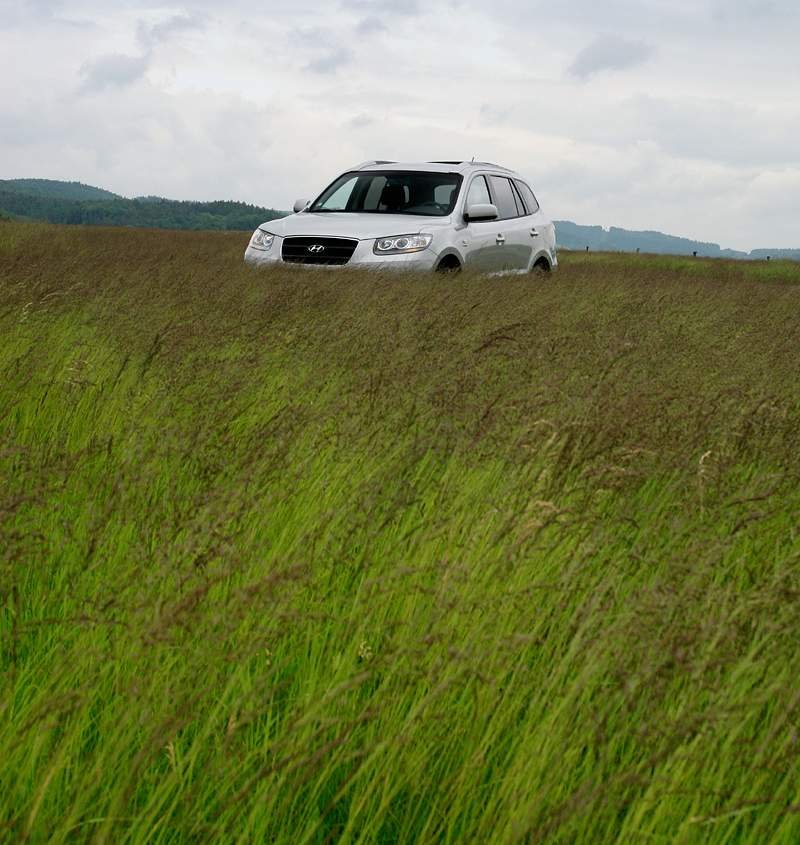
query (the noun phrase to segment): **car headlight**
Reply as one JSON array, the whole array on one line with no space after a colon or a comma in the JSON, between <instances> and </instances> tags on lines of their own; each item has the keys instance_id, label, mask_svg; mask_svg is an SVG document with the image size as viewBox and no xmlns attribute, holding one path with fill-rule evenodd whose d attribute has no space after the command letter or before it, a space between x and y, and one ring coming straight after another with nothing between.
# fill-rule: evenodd
<instances>
[{"instance_id":1,"label":"car headlight","mask_svg":"<svg viewBox=\"0 0 800 845\"><path fill-rule=\"evenodd\" d=\"M260 229L257 229L251 240L250 246L254 249L262 251L269 251L272 247L274 242L275 236L267 232Z\"/></svg>"},{"instance_id":2,"label":"car headlight","mask_svg":"<svg viewBox=\"0 0 800 845\"><path fill-rule=\"evenodd\" d=\"M374 246L374 253L378 255L401 254L419 252L428 248L433 240L433 236L429 234L410 234L377 239Z\"/></svg>"}]
</instances>

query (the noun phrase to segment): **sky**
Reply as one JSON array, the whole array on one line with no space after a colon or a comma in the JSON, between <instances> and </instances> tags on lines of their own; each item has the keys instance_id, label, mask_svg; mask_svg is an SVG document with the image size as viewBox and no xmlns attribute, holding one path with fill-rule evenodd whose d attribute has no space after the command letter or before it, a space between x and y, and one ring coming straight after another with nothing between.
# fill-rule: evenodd
<instances>
[{"instance_id":1,"label":"sky","mask_svg":"<svg viewBox=\"0 0 800 845\"><path fill-rule=\"evenodd\" d=\"M367 159L417 160L478 158L508 166L526 175L549 217L589 224L658 230L736 248L800 247L800 7L799 0L407 0L197 1L173 4L156 0L0 0L0 178L36 177L88 182L127 196L155 194L180 199L235 199L275 208L290 208L296 198L314 196L339 173Z\"/></svg>"}]
</instances>

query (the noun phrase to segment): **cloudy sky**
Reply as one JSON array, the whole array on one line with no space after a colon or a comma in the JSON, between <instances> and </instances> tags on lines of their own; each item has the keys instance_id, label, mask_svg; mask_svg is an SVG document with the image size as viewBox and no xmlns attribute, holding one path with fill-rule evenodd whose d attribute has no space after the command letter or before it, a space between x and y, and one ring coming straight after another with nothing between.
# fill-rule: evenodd
<instances>
[{"instance_id":1,"label":"cloudy sky","mask_svg":"<svg viewBox=\"0 0 800 845\"><path fill-rule=\"evenodd\" d=\"M740 248L800 246L800 2L793 0L408 0L189 1L175 4L158 0L0 0L0 178L41 177L84 181L127 195L157 194L183 199L237 199L285 209L299 196L313 195L341 171L369 157L408 160L476 157L505 164L527 174L550 216L585 223L656 229Z\"/></svg>"}]
</instances>

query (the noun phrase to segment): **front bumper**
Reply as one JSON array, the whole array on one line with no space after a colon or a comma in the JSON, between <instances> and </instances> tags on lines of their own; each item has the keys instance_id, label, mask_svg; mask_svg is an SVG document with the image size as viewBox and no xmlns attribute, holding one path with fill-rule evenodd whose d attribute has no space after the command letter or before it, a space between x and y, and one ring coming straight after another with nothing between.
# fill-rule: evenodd
<instances>
[{"instance_id":1,"label":"front bumper","mask_svg":"<svg viewBox=\"0 0 800 845\"><path fill-rule=\"evenodd\" d=\"M396 255L375 255L374 250L375 239L360 240L348 264L342 265L308 265L292 262L284 262L281 257L283 238L276 236L271 251L265 252L248 246L244 258L246 263L256 267L274 267L278 266L308 269L317 269L338 270L355 267L381 270L390 269L413 271L427 271L435 268L438 260L438 254L431 247L420 252Z\"/></svg>"}]
</instances>

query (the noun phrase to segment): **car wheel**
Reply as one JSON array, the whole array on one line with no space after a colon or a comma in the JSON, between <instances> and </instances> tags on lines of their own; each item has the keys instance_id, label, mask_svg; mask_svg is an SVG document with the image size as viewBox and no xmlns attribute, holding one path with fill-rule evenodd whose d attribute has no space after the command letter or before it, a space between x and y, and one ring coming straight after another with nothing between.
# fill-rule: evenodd
<instances>
[{"instance_id":1,"label":"car wheel","mask_svg":"<svg viewBox=\"0 0 800 845\"><path fill-rule=\"evenodd\" d=\"M462 269L461 264L457 257L453 255L450 255L443 258L435 270L440 273L458 273Z\"/></svg>"},{"instance_id":2,"label":"car wheel","mask_svg":"<svg viewBox=\"0 0 800 845\"><path fill-rule=\"evenodd\" d=\"M531 274L534 275L539 276L550 275L552 267L546 258L542 257L537 260L531 269Z\"/></svg>"}]
</instances>

